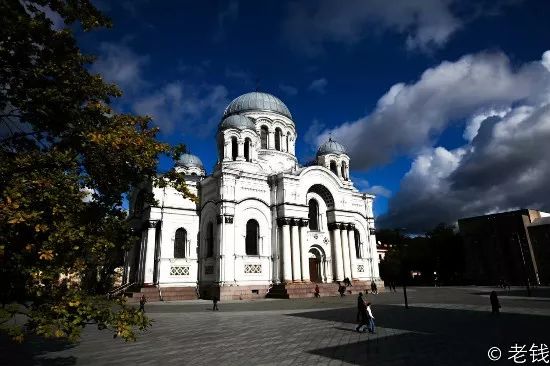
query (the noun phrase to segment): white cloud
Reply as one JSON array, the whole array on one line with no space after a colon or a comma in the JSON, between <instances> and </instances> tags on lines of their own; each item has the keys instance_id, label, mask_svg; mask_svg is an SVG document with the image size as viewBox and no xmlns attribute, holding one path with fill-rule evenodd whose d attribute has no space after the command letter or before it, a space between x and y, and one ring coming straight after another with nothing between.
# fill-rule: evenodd
<instances>
[{"instance_id":1,"label":"white cloud","mask_svg":"<svg viewBox=\"0 0 550 366\"><path fill-rule=\"evenodd\" d=\"M412 231L421 232L431 228L440 222L453 223L459 218L522 208L550 210L550 196L546 193L550 183L550 165L547 158L550 154L550 101L537 105L523 105L510 109L507 113L491 116L482 121L476 135L461 148L449 151L439 146L417 157L402 181L400 191L390 200L388 213L379 219L380 226L405 227Z\"/></svg>"},{"instance_id":2,"label":"white cloud","mask_svg":"<svg viewBox=\"0 0 550 366\"><path fill-rule=\"evenodd\" d=\"M149 61L149 55L138 55L127 46L124 42L118 44L114 43L104 42L100 44L100 55L98 59L91 67L91 71L95 73L99 73L108 81L117 84L124 92L131 93L135 93L147 85L143 78L143 68Z\"/></svg>"},{"instance_id":3,"label":"white cloud","mask_svg":"<svg viewBox=\"0 0 550 366\"><path fill-rule=\"evenodd\" d=\"M326 86L328 85L328 81L324 78L318 78L320 79L313 80L309 86L308 89L310 91L316 92L320 94L324 94L326 91Z\"/></svg>"},{"instance_id":4,"label":"white cloud","mask_svg":"<svg viewBox=\"0 0 550 366\"><path fill-rule=\"evenodd\" d=\"M198 136L205 136L209 134L218 122L224 108L229 102L227 98L228 93L226 88L221 85L208 85L198 86L185 84L181 81L174 81L143 97L137 99L133 104L133 109L136 113L152 116L155 123L161 128L161 132L167 134L175 132L189 133Z\"/></svg>"},{"instance_id":5,"label":"white cloud","mask_svg":"<svg viewBox=\"0 0 550 366\"><path fill-rule=\"evenodd\" d=\"M362 178L352 177L352 180L354 184L359 191L368 193L388 198L392 196L392 191L381 185L377 185L371 186L367 180Z\"/></svg>"},{"instance_id":6,"label":"white cloud","mask_svg":"<svg viewBox=\"0 0 550 366\"><path fill-rule=\"evenodd\" d=\"M379 101L376 108L371 114L354 121L344 123L330 131L326 131L318 137L318 141L327 140L329 133L345 145L354 161L354 169L364 169L389 162L394 157L399 154L416 154L424 148L432 145L435 137L452 124L492 110L504 111L511 106L520 103L541 103L550 96L550 73L538 62L527 63L518 68L512 67L507 57L500 53L480 53L465 56L454 62L446 61L425 71L417 82L409 84L399 83L394 85ZM476 122L471 122L466 136L473 138Z\"/></svg>"},{"instance_id":7,"label":"white cloud","mask_svg":"<svg viewBox=\"0 0 550 366\"><path fill-rule=\"evenodd\" d=\"M294 86L288 84L282 83L279 84L279 89L289 96L293 96L297 95L298 91L298 89Z\"/></svg>"},{"instance_id":8,"label":"white cloud","mask_svg":"<svg viewBox=\"0 0 550 366\"><path fill-rule=\"evenodd\" d=\"M550 50L545 52L544 53L542 57L542 61L541 62L544 67L550 72Z\"/></svg>"},{"instance_id":9,"label":"white cloud","mask_svg":"<svg viewBox=\"0 0 550 366\"><path fill-rule=\"evenodd\" d=\"M283 30L287 40L295 49L310 55L315 55L323 51L323 45L328 42L344 43L349 45L357 43L370 34L374 36L376 31L390 31L404 36L406 46L410 49L428 50L435 47L440 47L446 43L452 35L462 28L466 22L480 16L489 16L498 13L499 9L509 4L503 2L498 4L468 4L455 0L424 0L420 1L402 0L385 1L381 0L351 0L343 2L324 0L315 2L297 2L291 3L288 9L288 15L283 24Z\"/></svg>"}]
</instances>

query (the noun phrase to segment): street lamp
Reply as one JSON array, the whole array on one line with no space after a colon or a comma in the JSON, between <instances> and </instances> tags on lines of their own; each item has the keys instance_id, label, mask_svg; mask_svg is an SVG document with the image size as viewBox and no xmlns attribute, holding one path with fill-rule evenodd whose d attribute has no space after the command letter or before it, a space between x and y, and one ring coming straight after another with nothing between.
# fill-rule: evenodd
<instances>
[{"instance_id":1,"label":"street lamp","mask_svg":"<svg viewBox=\"0 0 550 366\"><path fill-rule=\"evenodd\" d=\"M403 285L403 291L404 295L405 307L407 309L409 308L408 304L407 289L406 284L408 275L407 272L407 267L409 267L405 265L405 255L404 251L406 244L402 244L401 238L400 231L405 230L407 229L405 228L399 228L395 229L397 232L399 245L400 247L401 270L402 281Z\"/></svg>"}]
</instances>

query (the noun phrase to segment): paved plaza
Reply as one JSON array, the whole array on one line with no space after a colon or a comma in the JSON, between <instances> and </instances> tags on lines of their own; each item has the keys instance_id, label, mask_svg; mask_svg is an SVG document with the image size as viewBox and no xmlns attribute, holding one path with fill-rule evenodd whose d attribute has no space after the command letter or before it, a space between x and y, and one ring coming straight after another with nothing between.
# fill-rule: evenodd
<instances>
[{"instance_id":1,"label":"paved plaza","mask_svg":"<svg viewBox=\"0 0 550 366\"><path fill-rule=\"evenodd\" d=\"M464 287L460 288L413 288L408 290L410 309L404 309L402 291L367 296L373 305L377 326L376 335L360 334L354 331L356 315L355 296L313 299L241 301L220 303L220 312L211 312L211 303L199 300L190 302L152 303L146 306L147 313L154 321L153 326L133 343L125 343L91 327L85 330L80 343L72 345L61 342L44 342L35 340L18 347L3 341L0 346L1 362L11 365L295 365L483 365L513 365L509 351L514 344L525 345L527 351L533 343L550 345L550 299L546 290L540 289L534 293L532 298L525 298L523 290L518 288L501 294L502 313L498 316L490 315L489 288ZM487 352L492 347L499 347L502 353L499 361L489 361ZM532 362L530 352L525 352L525 364L545 364Z\"/></svg>"}]
</instances>

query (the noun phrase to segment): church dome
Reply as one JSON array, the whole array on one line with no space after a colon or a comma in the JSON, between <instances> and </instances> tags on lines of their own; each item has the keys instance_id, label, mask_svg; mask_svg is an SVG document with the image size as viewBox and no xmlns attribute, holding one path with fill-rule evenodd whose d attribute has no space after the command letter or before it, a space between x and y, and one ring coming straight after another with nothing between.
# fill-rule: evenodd
<instances>
[{"instance_id":1,"label":"church dome","mask_svg":"<svg viewBox=\"0 0 550 366\"><path fill-rule=\"evenodd\" d=\"M239 115L231 115L227 117L220 123L219 128L220 131L225 129L234 128L239 130L250 129L255 130L255 123L249 118L245 116Z\"/></svg>"},{"instance_id":2,"label":"church dome","mask_svg":"<svg viewBox=\"0 0 550 366\"><path fill-rule=\"evenodd\" d=\"M223 118L246 111L267 111L277 113L287 117L291 119L292 117L290 112L286 105L278 98L270 94L261 92L250 92L242 95L233 100L227 107L224 112Z\"/></svg>"},{"instance_id":3,"label":"church dome","mask_svg":"<svg viewBox=\"0 0 550 366\"><path fill-rule=\"evenodd\" d=\"M182 154L176 163L176 167L190 168L194 167L202 169L204 169L202 161L197 156L190 154L184 153L186 154Z\"/></svg>"},{"instance_id":4,"label":"church dome","mask_svg":"<svg viewBox=\"0 0 550 366\"><path fill-rule=\"evenodd\" d=\"M319 148L317 152L317 156L319 156L329 154L347 154L345 149L344 146L337 142L329 138L329 140L322 144Z\"/></svg>"}]
</instances>

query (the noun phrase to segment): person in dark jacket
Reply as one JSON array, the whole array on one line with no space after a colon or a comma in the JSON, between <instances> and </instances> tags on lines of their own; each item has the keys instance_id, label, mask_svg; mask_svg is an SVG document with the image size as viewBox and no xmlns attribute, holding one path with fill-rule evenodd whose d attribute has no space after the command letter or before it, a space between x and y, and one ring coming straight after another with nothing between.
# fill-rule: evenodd
<instances>
[{"instance_id":1,"label":"person in dark jacket","mask_svg":"<svg viewBox=\"0 0 550 366\"><path fill-rule=\"evenodd\" d=\"M212 298L213 304L213 311L219 311L218 305L217 304L219 300L217 296L215 294Z\"/></svg>"},{"instance_id":2,"label":"person in dark jacket","mask_svg":"<svg viewBox=\"0 0 550 366\"><path fill-rule=\"evenodd\" d=\"M501 306L500 305L497 294L495 291L492 291L490 295L490 299L492 310L492 314L499 314Z\"/></svg>"},{"instance_id":3,"label":"person in dark jacket","mask_svg":"<svg viewBox=\"0 0 550 366\"><path fill-rule=\"evenodd\" d=\"M147 300L144 294L142 294L142 295L139 302L140 304L139 309L141 312L145 312L144 308L145 304L147 301Z\"/></svg>"},{"instance_id":4,"label":"person in dark jacket","mask_svg":"<svg viewBox=\"0 0 550 366\"><path fill-rule=\"evenodd\" d=\"M356 328L356 331L360 332L364 330L368 323L368 319L367 308L365 301L363 297L363 293L360 292L358 296L357 305L358 306L357 319L359 323Z\"/></svg>"}]
</instances>

